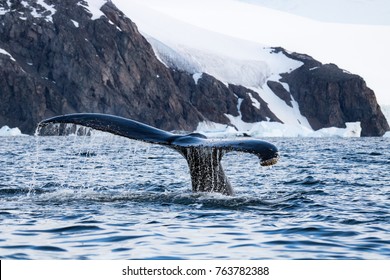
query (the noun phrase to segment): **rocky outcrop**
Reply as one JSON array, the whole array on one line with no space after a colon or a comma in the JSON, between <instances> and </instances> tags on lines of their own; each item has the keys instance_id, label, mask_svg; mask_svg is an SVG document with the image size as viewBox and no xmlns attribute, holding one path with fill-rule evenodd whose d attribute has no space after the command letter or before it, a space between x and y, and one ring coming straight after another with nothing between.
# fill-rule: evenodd
<instances>
[{"instance_id":1,"label":"rocky outcrop","mask_svg":"<svg viewBox=\"0 0 390 280\"><path fill-rule=\"evenodd\" d=\"M281 83L275 81L269 80L268 82L267 80L267 85L275 94L277 96L285 102L288 106L293 107L292 102L291 96L290 92L286 89L284 87Z\"/></svg>"},{"instance_id":2,"label":"rocky outcrop","mask_svg":"<svg viewBox=\"0 0 390 280\"><path fill-rule=\"evenodd\" d=\"M253 122L267 121L276 122L282 122L269 108L267 103L259 96L257 92L248 89L242 86L234 85L229 85L229 87L238 97L241 101L240 107L241 117L243 121L248 123Z\"/></svg>"},{"instance_id":3,"label":"rocky outcrop","mask_svg":"<svg viewBox=\"0 0 390 280\"><path fill-rule=\"evenodd\" d=\"M174 77L175 81L191 104L195 106L206 120L211 120L214 122L228 124L229 120L226 114L236 117L241 114L241 119L245 122L252 123L262 121L268 121L281 122L268 107L267 103L259 97L258 93L242 86L230 84L227 86L204 72L196 83L193 78L189 78L185 72L179 71L174 71ZM223 114L220 112L226 112Z\"/></svg>"},{"instance_id":4,"label":"rocky outcrop","mask_svg":"<svg viewBox=\"0 0 390 280\"><path fill-rule=\"evenodd\" d=\"M56 96L51 88L46 86L46 81L37 78L28 74L23 70L18 63L13 60L7 55L0 53L0 126L8 124L12 127L19 127L25 132L33 132L32 124L38 122L44 117L43 113L46 107L46 101L45 96Z\"/></svg>"},{"instance_id":5,"label":"rocky outcrop","mask_svg":"<svg viewBox=\"0 0 390 280\"><path fill-rule=\"evenodd\" d=\"M380 109L373 91L367 87L365 82L360 76L352 74L339 68L333 64L322 64L309 56L295 53L288 53L283 48L278 48L274 51L282 51L286 56L304 63L301 67L289 73L282 74L281 82L287 83L294 100L298 102L301 114L307 118L312 128L316 130L326 127L335 127L344 128L346 122L361 122L362 131L360 136L381 136L390 129L386 119ZM268 86L278 95L277 87L273 84ZM283 99L287 102L285 93L278 93L285 96Z\"/></svg>"}]
</instances>

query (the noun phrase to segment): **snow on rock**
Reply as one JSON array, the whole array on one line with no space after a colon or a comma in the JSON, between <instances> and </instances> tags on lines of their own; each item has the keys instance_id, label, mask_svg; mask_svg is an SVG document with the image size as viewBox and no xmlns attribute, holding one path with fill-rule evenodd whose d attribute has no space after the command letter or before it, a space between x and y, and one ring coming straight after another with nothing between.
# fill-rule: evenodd
<instances>
[{"instance_id":1,"label":"snow on rock","mask_svg":"<svg viewBox=\"0 0 390 280\"><path fill-rule=\"evenodd\" d=\"M56 12L54 5L50 5L48 4L43 0L36 0L35 3L31 4L26 1L21 1L21 4L26 8L30 10L32 16L38 18L42 18L46 21L53 22L53 18L52 17ZM21 19L26 19L23 17L21 17Z\"/></svg>"},{"instance_id":2,"label":"snow on rock","mask_svg":"<svg viewBox=\"0 0 390 280\"><path fill-rule=\"evenodd\" d=\"M260 110L261 109L261 105L259 101L253 97L252 93L248 92L248 94L252 102L252 105L256 108Z\"/></svg>"},{"instance_id":3,"label":"snow on rock","mask_svg":"<svg viewBox=\"0 0 390 280\"><path fill-rule=\"evenodd\" d=\"M71 20L75 27L78 28L79 27L79 23L77 21L73 20Z\"/></svg>"},{"instance_id":4,"label":"snow on rock","mask_svg":"<svg viewBox=\"0 0 390 280\"><path fill-rule=\"evenodd\" d=\"M196 73L192 75L194 76L193 77L195 84L197 84L200 78L201 80L203 73Z\"/></svg>"},{"instance_id":5,"label":"snow on rock","mask_svg":"<svg viewBox=\"0 0 390 280\"><path fill-rule=\"evenodd\" d=\"M1 48L0 49L0 54L8 55L12 61L16 61L10 53L9 53L5 50Z\"/></svg>"},{"instance_id":6,"label":"snow on rock","mask_svg":"<svg viewBox=\"0 0 390 280\"><path fill-rule=\"evenodd\" d=\"M45 0L35 0L30 3L26 1L19 1L21 5L25 8L29 10L32 16L36 18L43 18L45 21L52 22L53 20L52 16L56 13L56 10L54 6L46 3ZM11 6L12 2L9 0L1 2L0 5L0 15L3 15L7 13L11 10ZM22 12L20 12L20 16L19 18L23 20L27 20L27 19L26 15Z\"/></svg>"},{"instance_id":7,"label":"snow on rock","mask_svg":"<svg viewBox=\"0 0 390 280\"><path fill-rule=\"evenodd\" d=\"M1 7L0 5L0 15L4 15L5 14L9 11L11 4L10 0L7 0L5 3L3 0L3 3L0 3Z\"/></svg>"},{"instance_id":8,"label":"snow on rock","mask_svg":"<svg viewBox=\"0 0 390 280\"><path fill-rule=\"evenodd\" d=\"M52 16L56 13L55 6L47 3L50 1L42 0L33 0L31 4L25 0L20 2L21 5L30 10L32 16L42 18L47 21L53 22ZM96 19L105 15L99 9L109 0L88 0L86 1L81 1L76 4L81 6L88 10L91 14L92 19ZM11 2L11 0L3 1L5 3L0 3L0 15L3 15L10 11ZM20 18L26 20L25 16L21 15ZM72 22L77 26L79 24L74 21Z\"/></svg>"},{"instance_id":9,"label":"snow on rock","mask_svg":"<svg viewBox=\"0 0 390 280\"><path fill-rule=\"evenodd\" d=\"M53 22L52 16L53 15L56 13L56 8L55 10L54 5L50 5L44 2L46 1L43 0L38 0L37 2L46 12L48 11L49 13L46 17L45 15L46 20Z\"/></svg>"},{"instance_id":10,"label":"snow on rock","mask_svg":"<svg viewBox=\"0 0 390 280\"><path fill-rule=\"evenodd\" d=\"M88 1L83 1L76 4L80 6L81 6L88 10L91 14L91 19L94 20L99 18L104 15L102 11L99 9L108 1L106 0L86 0Z\"/></svg>"},{"instance_id":11,"label":"snow on rock","mask_svg":"<svg viewBox=\"0 0 390 280\"><path fill-rule=\"evenodd\" d=\"M294 125L304 126L310 129L312 129L306 117L302 116L300 112L298 103L294 100L291 95L292 103L291 101L293 107L288 106L285 101L276 96L272 91L266 83L262 88L250 88L258 93L261 98L266 102L267 102L270 109L284 124L289 125L296 126ZM278 74L269 78L271 80L278 81L280 77Z\"/></svg>"},{"instance_id":12,"label":"snow on rock","mask_svg":"<svg viewBox=\"0 0 390 280\"><path fill-rule=\"evenodd\" d=\"M22 134L19 128L11 128L7 126L4 126L0 128L0 136L24 136L26 135Z\"/></svg>"}]
</instances>

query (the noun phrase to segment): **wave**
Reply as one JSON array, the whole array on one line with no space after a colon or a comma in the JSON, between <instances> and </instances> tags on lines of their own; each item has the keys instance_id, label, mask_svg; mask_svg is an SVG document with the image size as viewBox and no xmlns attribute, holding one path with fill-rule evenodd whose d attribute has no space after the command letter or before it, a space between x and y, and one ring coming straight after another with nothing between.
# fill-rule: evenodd
<instances>
[{"instance_id":1,"label":"wave","mask_svg":"<svg viewBox=\"0 0 390 280\"><path fill-rule=\"evenodd\" d=\"M286 209L293 207L308 200L303 192L287 192L259 193L258 190L241 190L233 196L227 196L217 193L193 193L189 186L178 184L172 184L167 186L152 184L142 184L136 185L126 184L114 186L103 186L85 187L84 185L74 186L54 182L47 183L39 187L8 187L0 188L0 199L24 202L28 201L35 202L52 204L61 203L78 203L82 202L105 203L114 203L118 202L143 204L148 205L152 204L161 206L174 205L191 206L197 208L236 210L257 210L268 211Z\"/></svg>"}]
</instances>

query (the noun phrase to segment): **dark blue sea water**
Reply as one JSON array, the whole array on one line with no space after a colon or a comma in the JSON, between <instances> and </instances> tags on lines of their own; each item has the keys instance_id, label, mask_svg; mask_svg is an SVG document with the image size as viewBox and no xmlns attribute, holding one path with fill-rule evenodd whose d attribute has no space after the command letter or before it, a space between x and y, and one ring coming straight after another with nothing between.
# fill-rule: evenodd
<instances>
[{"instance_id":1,"label":"dark blue sea water","mask_svg":"<svg viewBox=\"0 0 390 280\"><path fill-rule=\"evenodd\" d=\"M280 162L272 167L261 167L255 156L236 153L227 154L222 164L236 192L234 197L205 193L191 193L189 174L185 160L177 153L167 148L145 144L115 136L77 137L0 137L0 259L390 259L390 138L286 138L264 139L275 144L281 152Z\"/></svg>"}]
</instances>

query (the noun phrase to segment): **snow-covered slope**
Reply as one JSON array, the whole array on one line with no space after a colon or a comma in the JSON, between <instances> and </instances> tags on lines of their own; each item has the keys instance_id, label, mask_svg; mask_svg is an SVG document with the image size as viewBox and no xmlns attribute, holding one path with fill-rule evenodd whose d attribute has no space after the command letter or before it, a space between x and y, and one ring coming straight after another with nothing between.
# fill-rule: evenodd
<instances>
[{"instance_id":1,"label":"snow-covered slope","mask_svg":"<svg viewBox=\"0 0 390 280\"><path fill-rule=\"evenodd\" d=\"M169 45L166 40L173 41L180 44L187 40L198 42L197 35L183 25L203 28L213 34L224 35L270 46L281 46L289 50L309 54L324 63L336 63L339 67L360 75L365 79L369 87L375 91L379 104L390 104L390 94L388 94L388 65L390 65L390 56L387 52L390 48L390 37L385 35L390 33L390 2L383 0L370 1L366 0L317 1L289 0L270 1L262 0L209 0L167 0L163 1L155 0L114 0L115 4L137 23L141 31ZM321 16L326 11L332 11L334 22L323 22ZM296 12L302 15L310 14L315 20L274 9L279 7L289 12ZM163 24L176 22L176 29ZM229 49L229 44L225 44L223 49L217 52ZM348 23L339 23L341 18L345 18ZM382 22L389 25L377 25ZM387 18L384 22L379 19ZM363 24L367 22L376 24Z\"/></svg>"}]
</instances>

